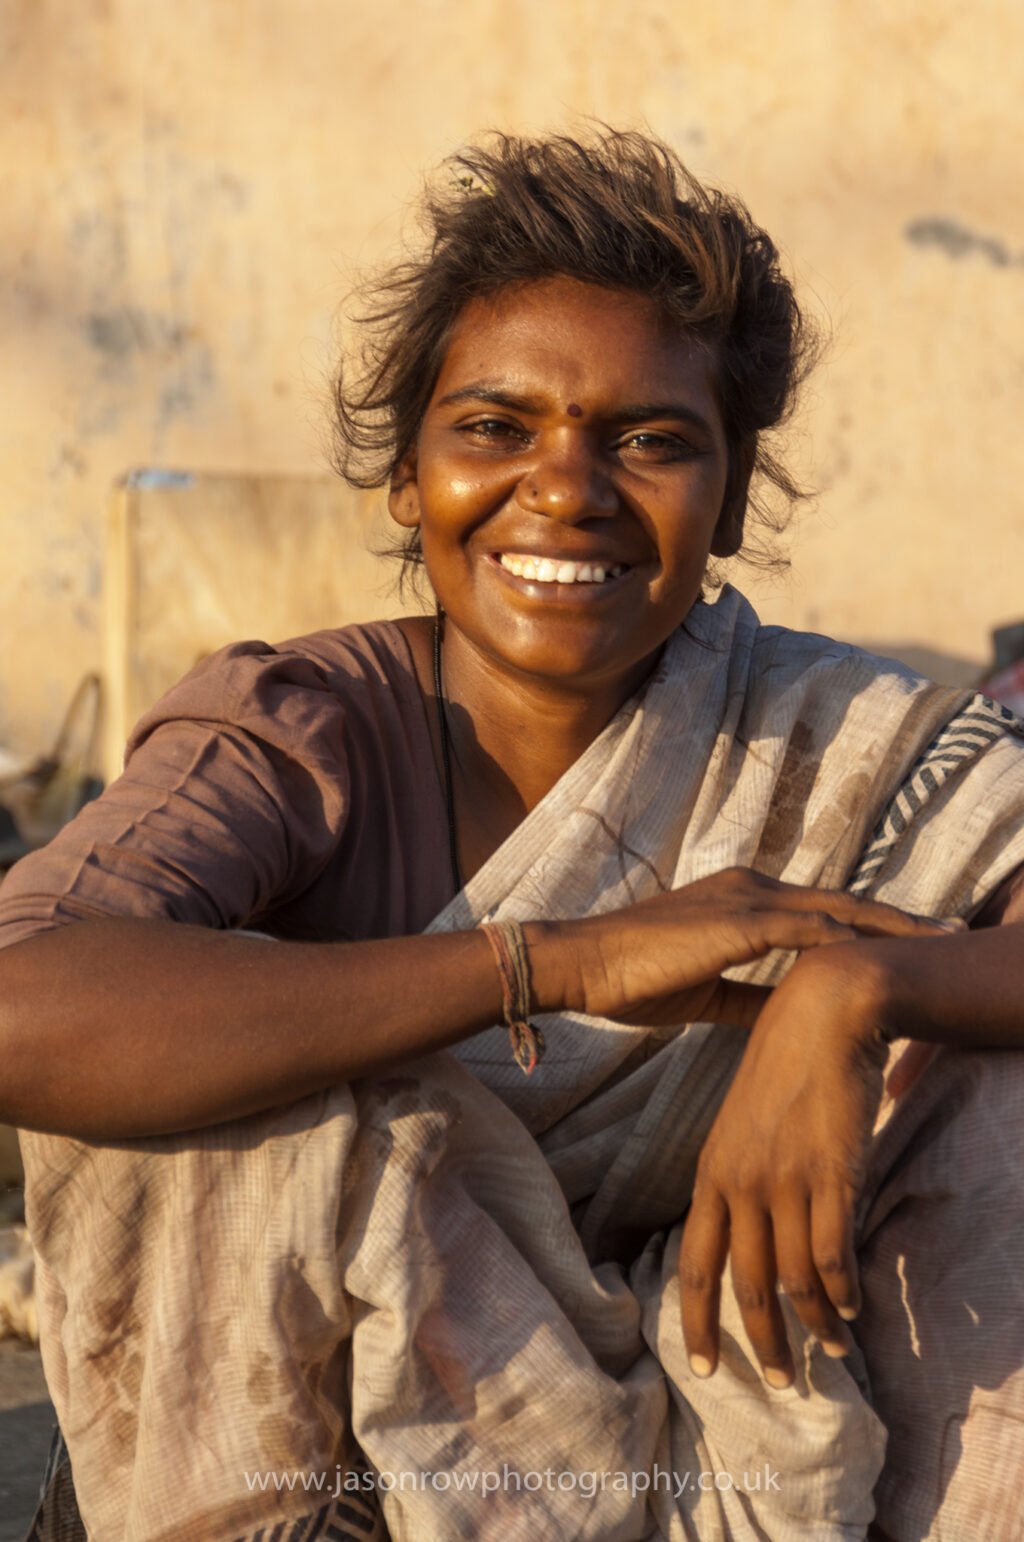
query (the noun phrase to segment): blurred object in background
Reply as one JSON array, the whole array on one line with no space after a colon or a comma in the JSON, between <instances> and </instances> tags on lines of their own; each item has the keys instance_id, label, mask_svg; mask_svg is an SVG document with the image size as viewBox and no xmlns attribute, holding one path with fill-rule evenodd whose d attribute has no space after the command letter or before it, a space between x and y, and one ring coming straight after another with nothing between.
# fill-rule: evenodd
<instances>
[{"instance_id":1,"label":"blurred object in background","mask_svg":"<svg viewBox=\"0 0 1024 1542\"><path fill-rule=\"evenodd\" d=\"M980 688L986 695L1008 707L1024 719L1024 621L998 628L993 631L994 661L992 673L981 682Z\"/></svg>"},{"instance_id":2,"label":"blurred object in background","mask_svg":"<svg viewBox=\"0 0 1024 1542\"><path fill-rule=\"evenodd\" d=\"M102 689L99 676L91 672L83 677L72 697L50 753L33 757L17 756L0 749L0 879L4 871L28 851L47 843L103 786L94 773L99 751ZM6 1260L0 1247L0 1338L12 1333L35 1340L31 1248L25 1233L13 1258ZM23 1174L16 1131L0 1124L0 1226L24 1219Z\"/></svg>"},{"instance_id":3,"label":"blurred object in background","mask_svg":"<svg viewBox=\"0 0 1024 1542\"><path fill-rule=\"evenodd\" d=\"M0 876L29 849L19 833L12 813L0 803ZM18 779L30 769L32 762L19 762L8 752L0 750L0 799L3 795L3 789L9 777L13 776ZM14 771L15 764L19 768Z\"/></svg>"},{"instance_id":4,"label":"blurred object in background","mask_svg":"<svg viewBox=\"0 0 1024 1542\"><path fill-rule=\"evenodd\" d=\"M24 1220L23 1172L17 1132L9 1126L0 1125L0 1228Z\"/></svg>"},{"instance_id":5,"label":"blurred object in background","mask_svg":"<svg viewBox=\"0 0 1024 1542\"><path fill-rule=\"evenodd\" d=\"M395 544L380 492L357 493L335 476L230 474L144 468L130 472L116 484L109 504L103 570L103 614L105 641L103 774L109 783L120 774L126 737L140 716L201 659L229 642L258 638L273 644L311 631L397 616L417 607L397 596L398 563L385 561L378 549Z\"/></svg>"},{"instance_id":6,"label":"blurred object in background","mask_svg":"<svg viewBox=\"0 0 1024 1542\"><path fill-rule=\"evenodd\" d=\"M39 1336L34 1293L34 1256L31 1241L24 1226L0 1227L0 1338L16 1337L37 1344Z\"/></svg>"},{"instance_id":7,"label":"blurred object in background","mask_svg":"<svg viewBox=\"0 0 1024 1542\"><path fill-rule=\"evenodd\" d=\"M91 673L83 677L70 702L51 753L33 758L17 757L0 749L0 867L8 867L27 851L46 844L103 786L94 774L99 745L102 688L99 676Z\"/></svg>"}]
</instances>

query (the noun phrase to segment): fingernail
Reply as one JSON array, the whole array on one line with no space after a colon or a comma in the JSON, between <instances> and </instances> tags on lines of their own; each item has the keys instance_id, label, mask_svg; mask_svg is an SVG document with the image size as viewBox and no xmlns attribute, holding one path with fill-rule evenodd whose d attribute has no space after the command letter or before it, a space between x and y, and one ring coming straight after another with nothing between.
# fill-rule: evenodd
<instances>
[{"instance_id":1,"label":"fingernail","mask_svg":"<svg viewBox=\"0 0 1024 1542\"><path fill-rule=\"evenodd\" d=\"M847 1306L841 1306L837 1308L838 1315L845 1321L854 1321L858 1315L858 1309Z\"/></svg>"},{"instance_id":2,"label":"fingernail","mask_svg":"<svg viewBox=\"0 0 1024 1542\"><path fill-rule=\"evenodd\" d=\"M689 1358L690 1368L697 1377L704 1379L711 1375L713 1368L711 1361L703 1355L697 1354L692 1354Z\"/></svg>"},{"instance_id":3,"label":"fingernail","mask_svg":"<svg viewBox=\"0 0 1024 1542\"><path fill-rule=\"evenodd\" d=\"M774 1389L781 1390L788 1388L792 1382L792 1376L781 1368L771 1367L764 1370L765 1381Z\"/></svg>"},{"instance_id":4,"label":"fingernail","mask_svg":"<svg viewBox=\"0 0 1024 1542\"><path fill-rule=\"evenodd\" d=\"M837 1340L821 1340L822 1347L827 1356L838 1359L843 1358L850 1352L852 1346L848 1343L841 1342Z\"/></svg>"},{"instance_id":5,"label":"fingernail","mask_svg":"<svg viewBox=\"0 0 1024 1542\"><path fill-rule=\"evenodd\" d=\"M966 923L960 919L944 919L937 920L935 924L945 931L952 933L959 933L967 930Z\"/></svg>"}]
</instances>

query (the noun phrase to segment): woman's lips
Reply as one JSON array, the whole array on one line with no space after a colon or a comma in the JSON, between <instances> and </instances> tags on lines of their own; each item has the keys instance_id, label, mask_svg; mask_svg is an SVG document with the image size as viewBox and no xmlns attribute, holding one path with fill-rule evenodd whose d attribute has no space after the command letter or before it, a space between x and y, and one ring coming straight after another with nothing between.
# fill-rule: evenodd
<instances>
[{"instance_id":1,"label":"woman's lips","mask_svg":"<svg viewBox=\"0 0 1024 1542\"><path fill-rule=\"evenodd\" d=\"M626 565L618 562L584 561L547 557L510 552L496 554L499 565L514 576L532 582L563 585L580 584L600 585L620 577L627 571Z\"/></svg>"}]
</instances>

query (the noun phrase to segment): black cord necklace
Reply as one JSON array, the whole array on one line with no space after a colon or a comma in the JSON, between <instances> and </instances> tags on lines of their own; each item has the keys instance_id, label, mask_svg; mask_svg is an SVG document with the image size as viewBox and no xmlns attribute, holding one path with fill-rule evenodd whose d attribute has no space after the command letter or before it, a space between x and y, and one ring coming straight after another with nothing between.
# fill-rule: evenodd
<instances>
[{"instance_id":1,"label":"black cord necklace","mask_svg":"<svg viewBox=\"0 0 1024 1542\"><path fill-rule=\"evenodd\" d=\"M433 634L433 665L436 707L437 711L445 792L451 870L455 893L459 892L463 886L458 861L455 825L453 786L451 771L445 695L443 691L441 662L442 658L441 621L443 612L439 605L435 614Z\"/></svg>"}]
</instances>

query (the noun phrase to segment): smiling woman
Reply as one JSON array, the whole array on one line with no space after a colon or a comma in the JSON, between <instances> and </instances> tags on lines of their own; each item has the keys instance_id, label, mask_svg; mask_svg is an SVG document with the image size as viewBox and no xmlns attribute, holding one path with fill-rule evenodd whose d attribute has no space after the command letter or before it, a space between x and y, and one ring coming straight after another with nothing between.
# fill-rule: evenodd
<instances>
[{"instance_id":1,"label":"smiling woman","mask_svg":"<svg viewBox=\"0 0 1024 1542\"><path fill-rule=\"evenodd\" d=\"M555 277L512 296L470 302L457 321L417 441L396 470L390 502L395 520L418 531L431 584L450 622L447 661L452 682L481 654L587 696L595 717L607 721L647 674L666 639L681 624L699 595L711 548L725 555L739 544L740 522L722 511L730 456L707 351L680 345L679 335L652 299ZM583 404L576 419L562 406L569 398Z\"/></svg>"},{"instance_id":2,"label":"smiling woman","mask_svg":"<svg viewBox=\"0 0 1024 1542\"><path fill-rule=\"evenodd\" d=\"M735 590L705 600L709 559L738 551L756 485L797 494L765 438L783 420L807 355L798 309L770 242L738 204L705 190L656 141L610 132L587 141L499 139L458 159L449 189L428 203L429 247L378 290L363 362L336 390L343 468L353 482L388 486L391 512L438 598L438 615L231 647L193 670L133 731L123 776L45 850L18 864L0 892L0 1116L23 1126L45 1363L63 1432L33 1537L145 1542L391 1537L403 1542L844 1538L864 1536L875 1514L892 1538L1009 1535L1022 1467L1024 1070L1022 1047L1024 754L1010 714L831 640L765 628Z\"/></svg>"},{"instance_id":3,"label":"smiling woman","mask_svg":"<svg viewBox=\"0 0 1024 1542\"><path fill-rule=\"evenodd\" d=\"M711 367L729 454L730 494L726 505L741 522L746 511L773 532L801 491L772 447L771 432L785 422L817 354L816 340L779 265L776 248L741 203L699 183L666 146L638 133L611 133L586 145L561 137L532 141L498 135L457 155L429 190L422 213L429 238L426 251L366 287L361 342L339 372L335 389L337 468L346 479L362 488L383 485L414 446L456 323L470 302L508 294L530 284L565 276L604 290L652 300L671 334L703 352ZM756 536L746 555L771 560L771 546ZM410 562L422 560L415 533L405 547ZM570 417L581 415L575 399L565 408Z\"/></svg>"}]
</instances>

